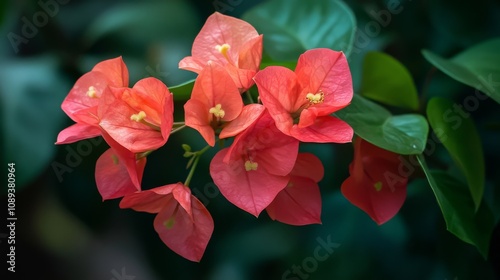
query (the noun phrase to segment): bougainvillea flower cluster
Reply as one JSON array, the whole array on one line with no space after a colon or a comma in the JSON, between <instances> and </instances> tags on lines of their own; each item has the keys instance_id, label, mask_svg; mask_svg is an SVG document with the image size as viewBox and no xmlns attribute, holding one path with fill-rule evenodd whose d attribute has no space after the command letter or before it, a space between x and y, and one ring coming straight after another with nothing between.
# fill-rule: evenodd
<instances>
[{"instance_id":1,"label":"bougainvillea flower cluster","mask_svg":"<svg viewBox=\"0 0 500 280\"><path fill-rule=\"evenodd\" d=\"M184 105L184 120L173 121L173 95L165 84L156 78L144 78L129 88L128 71L121 57L102 61L77 81L62 104L62 109L76 123L60 132L56 144L65 144L92 137L102 136L110 147L97 160L95 174L97 188L103 199L121 198L120 207L155 214L154 227L160 238L170 249L191 261L200 261L214 229L214 221L206 208L191 192L189 186L200 157L211 147L220 147L209 165L210 175L224 197L237 207L257 217L265 210L272 219L292 225L321 224L321 198L319 184L325 172L320 159L311 153L299 153L300 142L333 143L352 142L353 130L349 125L332 114L350 104L353 95L352 80L347 60L343 53L325 48L308 50L299 56L295 71L281 66L270 66L261 70L263 39L251 25L241 20L214 12L208 19L194 41L191 55L180 61L179 68L198 73L189 99ZM378 223L382 223L394 215L404 199L404 182L391 191L378 173L385 170L393 170L396 158L359 140L356 144L355 158L351 168L351 176L343 184L342 191L354 204L367 212ZM166 144L171 134L186 127L197 130L208 145L200 151L192 151L188 144L183 145L189 173L184 182L167 182L166 185L144 190L141 184L148 155ZM253 86L258 93L257 97L249 91ZM233 141L223 141L233 137Z\"/></svg>"},{"instance_id":2,"label":"bougainvillea flower cluster","mask_svg":"<svg viewBox=\"0 0 500 280\"><path fill-rule=\"evenodd\" d=\"M341 187L342 193L350 202L364 211L379 225L386 222L395 216L405 201L406 195L406 187L408 178L399 172L401 163L400 155L394 153L383 149L372 144L358 137L355 141L354 148L355 152L354 159L349 168L350 176L343 183Z\"/></svg>"}]
</instances>

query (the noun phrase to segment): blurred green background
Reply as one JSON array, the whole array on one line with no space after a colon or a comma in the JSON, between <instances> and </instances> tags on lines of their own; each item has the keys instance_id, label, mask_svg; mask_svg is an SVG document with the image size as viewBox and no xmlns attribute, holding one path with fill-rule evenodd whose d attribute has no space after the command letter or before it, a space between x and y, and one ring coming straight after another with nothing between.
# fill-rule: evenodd
<instances>
[{"instance_id":1,"label":"blurred green background","mask_svg":"<svg viewBox=\"0 0 500 280\"><path fill-rule=\"evenodd\" d=\"M60 109L60 104L76 80L100 61L122 55L129 69L131 86L141 78L153 76L172 86L194 78L193 73L177 70L178 61L190 54L192 41L208 16L215 11L239 17L262 1L239 0L181 1L15 0L0 1L0 85L2 173L6 179L6 163L15 162L17 179L16 276L23 279L121 280L192 279L443 279L500 279L500 228L496 227L491 244L489 260L485 261L473 246L464 243L448 232L436 201L424 177L418 172L408 188L408 197L401 211L393 220L379 227L367 215L343 198L338 188L348 175L348 166L352 158L352 145L302 145L301 150L315 152L322 160L327 171L320 185L323 199L322 225L295 227L274 222L264 213L257 219L228 203L211 182L208 172L208 163L215 150L205 155L191 184L194 192L207 207L215 220L215 230L201 263L192 263L173 253L161 242L153 228L154 215L119 209L117 200L102 202L94 181L94 162L108 146L99 138L61 146L54 145L58 132L73 123ZM363 56L370 50L380 50L392 55L408 68L423 99L433 96L448 96L460 103L475 91L436 71L422 56L420 50L426 48L445 57L449 57L483 40L500 36L500 2L487 0L465 1L440 0L430 1L387 1L351 0L346 2L356 16L358 33L349 60L356 90L359 84ZM186 129L170 138L166 146L149 156L143 182L144 189L184 180L187 174L181 143L190 143L193 149L204 147L203 139L192 130ZM487 99L472 114L481 134L486 159L487 197L499 201L500 174L498 170L500 117L497 103ZM401 9L384 20L373 16L395 5ZM450 159L439 145L434 155L444 161ZM175 120L182 120L182 103L177 103ZM321 247L325 242L335 243L334 251ZM328 255L326 259L314 257L317 250ZM6 245L5 239L1 239L2 251ZM7 201L3 191L1 201ZM3 226L0 233L8 232Z\"/></svg>"}]
</instances>

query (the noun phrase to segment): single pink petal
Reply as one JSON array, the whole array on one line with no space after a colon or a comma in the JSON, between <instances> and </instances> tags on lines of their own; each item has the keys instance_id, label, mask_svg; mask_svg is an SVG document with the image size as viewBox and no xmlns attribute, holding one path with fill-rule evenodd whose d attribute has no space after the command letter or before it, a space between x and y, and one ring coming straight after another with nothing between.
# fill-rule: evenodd
<instances>
[{"instance_id":1,"label":"single pink petal","mask_svg":"<svg viewBox=\"0 0 500 280\"><path fill-rule=\"evenodd\" d=\"M295 71L301 90L302 98L298 98L303 100L308 93L317 93L322 92L324 95L324 101L320 104L314 105L315 110L320 111L319 115L326 115L331 113L348 105L352 99L353 93L352 79L347 60L343 53L324 48L319 48L306 51L299 58Z\"/></svg>"},{"instance_id":2,"label":"single pink petal","mask_svg":"<svg viewBox=\"0 0 500 280\"><path fill-rule=\"evenodd\" d=\"M296 225L321 224L321 197L318 185L312 180L308 178L295 176L292 176L286 188L279 193L274 200L266 209L271 219L280 221L287 224Z\"/></svg>"},{"instance_id":3,"label":"single pink petal","mask_svg":"<svg viewBox=\"0 0 500 280\"><path fill-rule=\"evenodd\" d=\"M183 58L179 63L179 69L181 69L191 71L197 73L201 72L202 68L203 69L207 62L198 58L190 56Z\"/></svg>"},{"instance_id":4,"label":"single pink petal","mask_svg":"<svg viewBox=\"0 0 500 280\"><path fill-rule=\"evenodd\" d=\"M198 131L209 145L213 147L215 144L215 133L213 129L210 125L210 114L207 110L207 106L197 99L190 98L184 105L185 117L185 122L186 126L190 127Z\"/></svg>"},{"instance_id":5,"label":"single pink petal","mask_svg":"<svg viewBox=\"0 0 500 280\"><path fill-rule=\"evenodd\" d=\"M246 129L252 124L261 116L265 109L264 105L258 104L251 104L244 106L242 110L240 115L235 119L226 125L222 130L219 136L221 139L229 137L235 136L240 133Z\"/></svg>"},{"instance_id":6,"label":"single pink petal","mask_svg":"<svg viewBox=\"0 0 500 280\"><path fill-rule=\"evenodd\" d=\"M179 207L179 203L174 203L175 200L170 201L158 214L154 221L154 228L163 242L172 250L186 259L196 262L201 260L214 228L214 223L209 213L200 201L192 196L190 208L192 212L192 218L183 207Z\"/></svg>"},{"instance_id":7,"label":"single pink petal","mask_svg":"<svg viewBox=\"0 0 500 280\"><path fill-rule=\"evenodd\" d=\"M98 190L104 200L112 199L122 197L128 194L133 193L139 190L133 183L125 165L120 160L114 150L110 148L100 156L96 163L95 174L95 178ZM138 168L143 168L146 162L146 158L142 158L137 163Z\"/></svg>"},{"instance_id":8,"label":"single pink petal","mask_svg":"<svg viewBox=\"0 0 500 280\"><path fill-rule=\"evenodd\" d=\"M129 81L129 77L127 68L121 56L116 58L103 61L95 65L92 71L96 72L100 72L106 75L109 81L110 86L120 87L124 87L128 86Z\"/></svg>"},{"instance_id":9,"label":"single pink petal","mask_svg":"<svg viewBox=\"0 0 500 280\"><path fill-rule=\"evenodd\" d=\"M265 209L273 200L276 196L288 183L288 178L284 176L280 176L269 174L264 168L257 166L256 170L247 171L245 168L245 158L228 164L222 161L229 150L227 148L218 152L212 160L210 166L210 173L212 178L225 198L236 206L249 213L257 217L263 209Z\"/></svg>"},{"instance_id":10,"label":"single pink petal","mask_svg":"<svg viewBox=\"0 0 500 280\"><path fill-rule=\"evenodd\" d=\"M287 68L279 66L269 66L257 73L254 78L255 81L259 90L260 98L263 104L270 112L273 117L277 114L279 115L284 114L289 114L297 111L303 102L299 104L297 102L299 91L299 86L297 83L297 77L294 72ZM279 121L275 119L277 123Z\"/></svg>"},{"instance_id":11,"label":"single pink petal","mask_svg":"<svg viewBox=\"0 0 500 280\"><path fill-rule=\"evenodd\" d=\"M344 143L351 142L354 133L352 128L345 122L339 119L332 116L324 116L316 119L315 123L313 125L303 128L299 128L299 126L295 125L290 129L290 135L303 142L330 143Z\"/></svg>"},{"instance_id":12,"label":"single pink petal","mask_svg":"<svg viewBox=\"0 0 500 280\"><path fill-rule=\"evenodd\" d=\"M240 50L239 57L238 66L243 69L259 70L262 57L263 43L263 35L259 35L258 37L253 38L246 43Z\"/></svg>"},{"instance_id":13,"label":"single pink petal","mask_svg":"<svg viewBox=\"0 0 500 280\"><path fill-rule=\"evenodd\" d=\"M259 36L255 28L248 23L242 20L216 12L208 17L204 25L195 39L193 43L192 56L206 62L210 60L219 62L222 66L228 63L236 64L238 62L239 50L244 46L252 39ZM227 51L227 58L217 50L216 46L221 46L227 43L230 47Z\"/></svg>"},{"instance_id":14,"label":"single pink petal","mask_svg":"<svg viewBox=\"0 0 500 280\"><path fill-rule=\"evenodd\" d=\"M178 183L174 189L173 188L172 194L174 198L184 210L192 220L191 198L192 197L190 189L182 183Z\"/></svg>"},{"instance_id":15,"label":"single pink petal","mask_svg":"<svg viewBox=\"0 0 500 280\"><path fill-rule=\"evenodd\" d=\"M158 187L151 189L133 193L126 195L120 202L120 208L131 208L137 211L151 213L158 213L168 204L170 200L174 200L172 193L174 189L178 187L181 183L171 184Z\"/></svg>"},{"instance_id":16,"label":"single pink petal","mask_svg":"<svg viewBox=\"0 0 500 280\"><path fill-rule=\"evenodd\" d=\"M82 123L77 123L68 127L61 131L58 135L56 144L67 144L76 142L81 140L95 137L101 135L101 131L99 127Z\"/></svg>"},{"instance_id":17,"label":"single pink petal","mask_svg":"<svg viewBox=\"0 0 500 280\"><path fill-rule=\"evenodd\" d=\"M207 112L213 107L220 104L221 108L225 113L221 120L224 121L232 121L240 114L243 107L243 103L240 92L225 69L221 66L215 63L209 63L200 73L197 79L196 79L191 98L194 99L198 99L203 102L207 101Z\"/></svg>"},{"instance_id":18,"label":"single pink petal","mask_svg":"<svg viewBox=\"0 0 500 280\"><path fill-rule=\"evenodd\" d=\"M100 97L108 85L109 81L105 74L98 72L89 72L80 77L77 81L64 100L61 106L62 110L71 118L76 122L84 121L84 117L89 117L88 115L82 116L75 116L79 112L98 106Z\"/></svg>"},{"instance_id":19,"label":"single pink petal","mask_svg":"<svg viewBox=\"0 0 500 280\"><path fill-rule=\"evenodd\" d=\"M116 98L116 94L103 94L98 110L100 121L99 125L103 129L117 142L122 146L134 153L138 153L159 148L164 145L166 141L160 131L157 130L143 123L131 119L132 116L141 113L138 110L131 107L123 100ZM125 88L115 89L111 88L111 90L118 91L128 91L129 89Z\"/></svg>"},{"instance_id":20,"label":"single pink petal","mask_svg":"<svg viewBox=\"0 0 500 280\"><path fill-rule=\"evenodd\" d=\"M318 157L311 153L299 153L293 169L290 174L291 176L302 177L311 179L315 182L319 182L323 178L324 174L324 168L322 163Z\"/></svg>"},{"instance_id":21,"label":"single pink petal","mask_svg":"<svg viewBox=\"0 0 500 280\"><path fill-rule=\"evenodd\" d=\"M141 189L141 183L145 165L147 161L143 160L136 160L136 154L130 151L122 146L111 137L106 131L102 130L101 132L104 139L108 144L113 149L119 160L120 164L123 164L126 168L128 172L132 182L137 189Z\"/></svg>"},{"instance_id":22,"label":"single pink petal","mask_svg":"<svg viewBox=\"0 0 500 280\"><path fill-rule=\"evenodd\" d=\"M160 127L163 139L167 141L173 126L173 117L174 107L173 96L165 84L158 79L150 77L139 80L134 86L132 91L127 91L128 93L132 92L133 96L125 99L128 104L137 111L144 111L146 114L146 119L147 121Z\"/></svg>"},{"instance_id":23,"label":"single pink petal","mask_svg":"<svg viewBox=\"0 0 500 280\"><path fill-rule=\"evenodd\" d=\"M239 68L230 64L226 64L225 68L227 72L228 73L238 89L240 93L242 93L250 88L254 83L253 78L257 72L258 69L253 70Z\"/></svg>"},{"instance_id":24,"label":"single pink petal","mask_svg":"<svg viewBox=\"0 0 500 280\"><path fill-rule=\"evenodd\" d=\"M272 146L269 146L260 150L254 154L254 161L264 168L265 168L267 172L271 174L280 176L284 176L288 175L291 171L294 165L297 155L299 147L299 141L280 132L281 134L275 133L276 137L272 137L275 141Z\"/></svg>"},{"instance_id":25,"label":"single pink petal","mask_svg":"<svg viewBox=\"0 0 500 280\"><path fill-rule=\"evenodd\" d=\"M138 81L131 90L120 91L122 94L121 99L127 103L131 107L137 111L144 111L149 121L159 125L161 122L161 117L163 110L163 105L166 98L171 99L171 94L165 84L157 79L152 77L145 78Z\"/></svg>"},{"instance_id":26,"label":"single pink petal","mask_svg":"<svg viewBox=\"0 0 500 280\"><path fill-rule=\"evenodd\" d=\"M274 120L266 110L257 121L236 137L227 154L224 160L226 163L243 158L246 160L249 159L257 163L269 173L274 175L285 176L289 174L293 167L297 157L299 141L282 133L275 125Z\"/></svg>"}]
</instances>

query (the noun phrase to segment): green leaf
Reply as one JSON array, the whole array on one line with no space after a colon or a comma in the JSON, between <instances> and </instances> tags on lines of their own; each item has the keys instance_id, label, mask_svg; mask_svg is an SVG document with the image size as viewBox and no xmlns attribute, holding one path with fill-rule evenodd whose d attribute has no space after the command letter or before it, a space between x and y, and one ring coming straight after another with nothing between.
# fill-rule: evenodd
<instances>
[{"instance_id":1,"label":"green leaf","mask_svg":"<svg viewBox=\"0 0 500 280\"><path fill-rule=\"evenodd\" d=\"M484 92L492 98L498 103L500 103L500 82L496 82L500 79L500 51L500 38L489 40L476 45L468 49L449 59L446 59L427 50L422 50L423 56L433 65L449 76L458 81Z\"/></svg>"},{"instance_id":2,"label":"green leaf","mask_svg":"<svg viewBox=\"0 0 500 280\"><path fill-rule=\"evenodd\" d=\"M242 18L254 26L260 33L264 34L264 49L273 59L281 61L289 61L296 60L298 56L307 50L321 47L344 51L347 56L350 53L355 35L356 21L352 12L348 6L341 1L333 0L311 0L307 1L299 0L273 0L257 6L244 14Z\"/></svg>"},{"instance_id":3,"label":"green leaf","mask_svg":"<svg viewBox=\"0 0 500 280\"><path fill-rule=\"evenodd\" d=\"M379 52L369 52L365 57L363 65L362 80L360 93L364 96L388 105L396 106L407 109L417 110L419 104L417 91L412 78L407 69L398 61L389 55Z\"/></svg>"},{"instance_id":4,"label":"green leaf","mask_svg":"<svg viewBox=\"0 0 500 280\"><path fill-rule=\"evenodd\" d=\"M58 66L56 58L51 56L27 58L5 61L0 69L0 95L1 103L3 137L2 154L3 163L11 162L15 163L16 173L16 183L18 187L28 184L45 170L52 159L56 148L54 144L58 133L63 127L64 113L60 108L61 103L71 87L57 72Z\"/></svg>"},{"instance_id":5,"label":"green leaf","mask_svg":"<svg viewBox=\"0 0 500 280\"><path fill-rule=\"evenodd\" d=\"M470 192L477 210L481 202L484 190L484 182L485 170L483 152L480 138L473 122L470 118L463 116L469 116L459 107L455 106L452 101L444 98L436 97L429 101L427 107L427 113L429 122L437 137L443 144L466 177Z\"/></svg>"},{"instance_id":6,"label":"green leaf","mask_svg":"<svg viewBox=\"0 0 500 280\"><path fill-rule=\"evenodd\" d=\"M488 254L490 238L495 224L495 219L487 203L482 203L476 213L475 208L475 203L471 198L466 186L446 173L441 171L429 170L422 155L418 155L417 158L425 173L443 214L448 230L462 240L467 243L474 245L486 260Z\"/></svg>"},{"instance_id":7,"label":"green leaf","mask_svg":"<svg viewBox=\"0 0 500 280\"><path fill-rule=\"evenodd\" d=\"M169 87L169 91L173 94L175 102L176 101L185 101L189 99L194 86L195 79L188 81L179 85Z\"/></svg>"},{"instance_id":8,"label":"green leaf","mask_svg":"<svg viewBox=\"0 0 500 280\"><path fill-rule=\"evenodd\" d=\"M422 153L425 147L428 133L428 124L426 120L423 116L416 114L409 114L394 116L386 109L379 105L367 99L355 94L350 105L336 113L339 118L347 122L353 128L355 133L372 144L396 153L405 155Z\"/></svg>"}]
</instances>

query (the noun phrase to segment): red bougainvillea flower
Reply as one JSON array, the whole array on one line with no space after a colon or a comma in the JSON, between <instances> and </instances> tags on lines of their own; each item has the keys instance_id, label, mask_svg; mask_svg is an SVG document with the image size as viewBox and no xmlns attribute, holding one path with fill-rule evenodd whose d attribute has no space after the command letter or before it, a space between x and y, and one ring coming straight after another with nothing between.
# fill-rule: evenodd
<instances>
[{"instance_id":1,"label":"red bougainvillea flower","mask_svg":"<svg viewBox=\"0 0 500 280\"><path fill-rule=\"evenodd\" d=\"M287 175L291 172L297 156L299 141L280 132L276 127L273 120L265 110L263 115L252 125L236 137L231 147L219 151L212 160L210 166L210 172L211 176L221 192L231 203L257 217L263 209L267 207L281 190L286 187L288 180Z\"/></svg>"},{"instance_id":2,"label":"red bougainvillea flower","mask_svg":"<svg viewBox=\"0 0 500 280\"><path fill-rule=\"evenodd\" d=\"M399 155L375 146L368 142L358 137L355 141L354 148L354 159L349 168L350 172L350 176L343 183L341 187L342 193L350 202L364 211L379 225L383 224L395 216L405 201L406 195L406 189L408 178L401 175L398 170L401 162Z\"/></svg>"},{"instance_id":3,"label":"red bougainvillea flower","mask_svg":"<svg viewBox=\"0 0 500 280\"><path fill-rule=\"evenodd\" d=\"M157 149L165 144L170 134L173 124L173 97L164 83L153 77L140 80L135 84L133 88L122 88L109 87L109 95L106 91L101 97L98 107L99 125L104 130L120 145L134 153L140 153L146 151Z\"/></svg>"},{"instance_id":4,"label":"red bougainvillea flower","mask_svg":"<svg viewBox=\"0 0 500 280\"><path fill-rule=\"evenodd\" d=\"M158 213L154 221L154 227L163 242L173 251L187 259L198 263L201 259L212 234L214 227L214 223L210 214L203 204L195 197L191 193L190 189L181 183L177 183L163 186L131 194L125 196L120 203L120 208L131 208L137 211L152 213Z\"/></svg>"},{"instance_id":5,"label":"red bougainvillea flower","mask_svg":"<svg viewBox=\"0 0 500 280\"><path fill-rule=\"evenodd\" d=\"M284 133L305 142L328 142L343 143L352 141L353 129L346 123L330 115L336 111L348 105L352 98L353 92L351 75L347 61L343 53L327 49L313 49L306 52L299 57L298 63L294 72L285 67L277 66L270 66L257 73L254 79L258 88L262 102L274 119L278 128Z\"/></svg>"},{"instance_id":6,"label":"red bougainvillea flower","mask_svg":"<svg viewBox=\"0 0 500 280\"><path fill-rule=\"evenodd\" d=\"M126 165L130 166L130 163L124 163L113 149L111 148L100 156L96 163L95 174L96 184L100 194L104 200L118 198L130 193L136 192L141 189L133 182ZM143 173L146 162L146 157L140 158L138 161L135 154L129 152L129 156L124 159L131 162L135 165L135 176L134 180L140 182L142 178Z\"/></svg>"},{"instance_id":7,"label":"red bougainvillea flower","mask_svg":"<svg viewBox=\"0 0 500 280\"><path fill-rule=\"evenodd\" d=\"M258 34L254 27L242 20L215 12L209 17L194 41L192 49L192 56L187 57L180 61L179 68L199 73L204 68L208 61L213 61L225 67L238 88L242 92L254 85L252 78L259 69L262 56L262 35Z\"/></svg>"},{"instance_id":8,"label":"red bougainvillea flower","mask_svg":"<svg viewBox=\"0 0 500 280\"><path fill-rule=\"evenodd\" d=\"M222 128L224 124L233 120L240 115L243 107L242 97L234 83L222 66L214 63L208 63L206 67L201 71L195 82L191 97L184 106L185 112L185 124L188 126L198 130L208 144L214 147L215 141L215 130Z\"/></svg>"},{"instance_id":9,"label":"red bougainvillea flower","mask_svg":"<svg viewBox=\"0 0 500 280\"><path fill-rule=\"evenodd\" d=\"M66 144L101 135L98 125L97 108L101 96L107 86L122 87L128 86L129 78L127 69L121 57L112 59L106 60L97 64L91 71L79 78L63 102L61 108L76 123L60 132L58 136L56 144Z\"/></svg>"},{"instance_id":10,"label":"red bougainvillea flower","mask_svg":"<svg viewBox=\"0 0 500 280\"><path fill-rule=\"evenodd\" d=\"M117 143L105 132L103 132L102 137L112 147L102 154L96 162L95 173L96 184L99 192L104 200L112 199L122 197L127 194L136 192L141 190L141 183L144 170L146 163L146 158L131 152Z\"/></svg>"},{"instance_id":11,"label":"red bougainvillea flower","mask_svg":"<svg viewBox=\"0 0 500 280\"><path fill-rule=\"evenodd\" d=\"M318 185L317 183L323 178L324 170L322 163L315 155L308 153L299 153L295 165L289 176L289 181L285 189L279 192L273 202L265 209L272 219L291 225L296 225L321 224L321 197Z\"/></svg>"}]
</instances>

